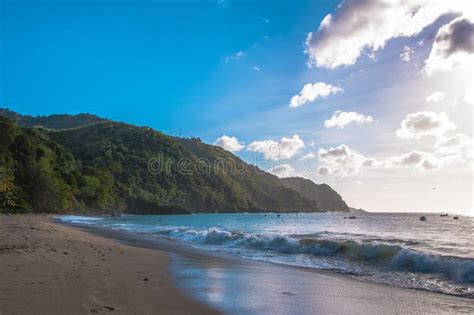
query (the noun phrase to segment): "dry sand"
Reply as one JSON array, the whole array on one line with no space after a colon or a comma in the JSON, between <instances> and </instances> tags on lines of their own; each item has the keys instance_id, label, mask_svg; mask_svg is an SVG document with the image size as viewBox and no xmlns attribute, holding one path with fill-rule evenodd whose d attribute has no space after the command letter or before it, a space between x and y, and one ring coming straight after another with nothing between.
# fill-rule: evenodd
<instances>
[{"instance_id":1,"label":"dry sand","mask_svg":"<svg viewBox=\"0 0 474 315\"><path fill-rule=\"evenodd\" d=\"M466 314L474 314L474 300L463 298L360 281L336 274L253 261L197 251L169 241L162 241L128 233L94 228L77 228L56 223L49 217L28 215L24 216L0 216L0 315L13 314L85 314L89 313L138 314L216 314L206 303L224 312L232 314Z\"/></svg>"},{"instance_id":2,"label":"dry sand","mask_svg":"<svg viewBox=\"0 0 474 315\"><path fill-rule=\"evenodd\" d=\"M169 258L167 253L158 250L133 247L119 244L111 240L92 235L79 230L53 223L51 217L28 215L16 215L14 216L0 216L0 314L91 314L112 312L116 314L209 314L217 313L210 308L183 295L173 284L168 271Z\"/></svg>"}]
</instances>

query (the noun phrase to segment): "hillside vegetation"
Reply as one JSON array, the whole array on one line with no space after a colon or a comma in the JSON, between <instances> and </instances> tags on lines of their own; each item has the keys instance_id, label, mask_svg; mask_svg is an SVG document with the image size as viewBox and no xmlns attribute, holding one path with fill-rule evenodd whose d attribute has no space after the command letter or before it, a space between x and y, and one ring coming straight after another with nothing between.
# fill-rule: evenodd
<instances>
[{"instance_id":1,"label":"hillside vegetation","mask_svg":"<svg viewBox=\"0 0 474 315\"><path fill-rule=\"evenodd\" d=\"M147 127L139 127L103 119L89 114L71 115L58 115L39 117L25 116L6 110L0 110L0 115L6 113L9 118L0 118L0 212L115 212L168 214L173 213L206 212L249 212L276 211L281 212L334 210L347 211L339 205L330 206L327 202L326 193L340 197L331 188L318 198L312 198L291 187L277 177L246 163L232 154L220 148L206 144L195 138L188 139L171 137Z\"/></svg>"},{"instance_id":2,"label":"hillside vegetation","mask_svg":"<svg viewBox=\"0 0 474 315\"><path fill-rule=\"evenodd\" d=\"M311 200L317 202L321 210L326 211L341 211L346 212L351 211L347 205L339 194L332 189L329 185L325 184L316 184L310 180L298 177L290 177L288 178L283 178L279 181L287 187L291 188L297 191L302 195Z\"/></svg>"}]
</instances>

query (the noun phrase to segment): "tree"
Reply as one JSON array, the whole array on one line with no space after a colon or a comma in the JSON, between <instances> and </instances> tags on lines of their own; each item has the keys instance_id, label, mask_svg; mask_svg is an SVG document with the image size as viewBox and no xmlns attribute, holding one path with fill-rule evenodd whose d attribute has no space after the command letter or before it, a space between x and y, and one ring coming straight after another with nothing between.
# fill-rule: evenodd
<instances>
[{"instance_id":1,"label":"tree","mask_svg":"<svg viewBox=\"0 0 474 315\"><path fill-rule=\"evenodd\" d=\"M0 212L13 212L16 205L13 194L13 190L14 186L13 182L13 178L10 171L3 167L0 167Z\"/></svg>"}]
</instances>

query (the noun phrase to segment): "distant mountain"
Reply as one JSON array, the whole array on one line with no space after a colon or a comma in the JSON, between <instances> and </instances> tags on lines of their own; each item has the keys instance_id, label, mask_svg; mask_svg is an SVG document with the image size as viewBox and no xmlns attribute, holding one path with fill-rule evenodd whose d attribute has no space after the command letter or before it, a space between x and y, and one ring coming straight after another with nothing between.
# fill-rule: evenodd
<instances>
[{"instance_id":1,"label":"distant mountain","mask_svg":"<svg viewBox=\"0 0 474 315\"><path fill-rule=\"evenodd\" d=\"M40 117L25 116L3 109L0 114L14 119L17 123L4 118L0 118L0 211L17 212L60 212L75 211L147 213L163 214L197 212L256 212L269 211L286 212L345 211L347 207L338 194L326 185L289 185L289 179L281 179L241 160L229 152L218 147L206 144L196 138L191 139L171 137L147 127L139 127L123 123L113 122L90 114L70 115L56 115ZM45 128L26 128L18 126L37 126ZM317 198L310 190L317 188Z\"/></svg>"},{"instance_id":2,"label":"distant mountain","mask_svg":"<svg viewBox=\"0 0 474 315\"><path fill-rule=\"evenodd\" d=\"M361 214L369 212L360 208L359 209L351 207L350 206L349 211L352 213Z\"/></svg>"},{"instance_id":3,"label":"distant mountain","mask_svg":"<svg viewBox=\"0 0 474 315\"><path fill-rule=\"evenodd\" d=\"M40 127L55 129L61 129L76 128L110 120L101 118L97 116L85 113L74 115L62 114L58 114L47 116L39 116L21 115L17 113L10 110L4 108L0 108L0 116L6 117L17 122L18 125L22 127Z\"/></svg>"},{"instance_id":4,"label":"distant mountain","mask_svg":"<svg viewBox=\"0 0 474 315\"><path fill-rule=\"evenodd\" d=\"M281 181L284 185L297 191L303 196L318 203L319 208L323 211L341 211L348 212L349 208L341 196L328 185L326 184L316 184L310 180L299 177L282 178Z\"/></svg>"}]
</instances>

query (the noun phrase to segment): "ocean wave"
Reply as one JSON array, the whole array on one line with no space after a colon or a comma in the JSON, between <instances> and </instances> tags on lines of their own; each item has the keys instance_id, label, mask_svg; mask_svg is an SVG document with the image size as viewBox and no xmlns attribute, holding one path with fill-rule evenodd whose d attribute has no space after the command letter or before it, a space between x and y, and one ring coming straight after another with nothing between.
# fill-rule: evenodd
<instances>
[{"instance_id":1,"label":"ocean wave","mask_svg":"<svg viewBox=\"0 0 474 315\"><path fill-rule=\"evenodd\" d=\"M410 249L403 248L391 259L391 266L399 270L406 271L426 273L436 273L445 275L450 279L462 283L474 283L474 260L465 258L461 258L449 256L441 256L423 253Z\"/></svg>"},{"instance_id":2,"label":"ocean wave","mask_svg":"<svg viewBox=\"0 0 474 315\"><path fill-rule=\"evenodd\" d=\"M174 238L201 244L223 246L233 248L242 248L260 251L272 251L284 255L301 254L331 257L348 261L355 261L395 270L410 272L442 274L451 280L461 283L474 283L474 260L466 258L447 256L441 256L422 252L399 245L387 242L372 241L360 242L349 240L335 240L319 238L298 238L279 235L269 236L258 235L239 232L233 232L214 228L199 230L181 228L158 231L159 234Z\"/></svg>"},{"instance_id":3,"label":"ocean wave","mask_svg":"<svg viewBox=\"0 0 474 315\"><path fill-rule=\"evenodd\" d=\"M104 219L105 218L97 217L82 216L74 215L66 215L62 216L58 216L53 218L57 219L61 220L60 221L72 223L83 224L95 224L94 221L99 221Z\"/></svg>"}]
</instances>

